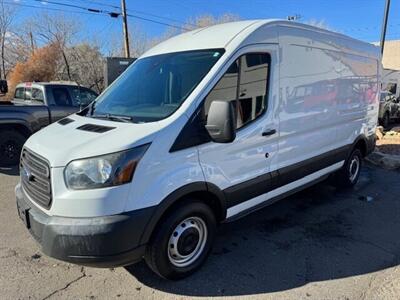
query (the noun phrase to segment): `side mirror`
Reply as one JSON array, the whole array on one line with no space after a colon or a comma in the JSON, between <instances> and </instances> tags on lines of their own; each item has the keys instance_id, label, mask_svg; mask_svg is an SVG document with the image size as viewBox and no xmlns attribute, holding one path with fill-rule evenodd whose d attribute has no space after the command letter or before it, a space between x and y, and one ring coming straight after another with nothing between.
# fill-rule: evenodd
<instances>
[{"instance_id":1,"label":"side mirror","mask_svg":"<svg viewBox=\"0 0 400 300\"><path fill-rule=\"evenodd\" d=\"M214 142L221 143L230 143L235 139L236 135L236 119L235 110L232 102L216 100L211 103L208 114L207 120L206 129Z\"/></svg>"}]
</instances>

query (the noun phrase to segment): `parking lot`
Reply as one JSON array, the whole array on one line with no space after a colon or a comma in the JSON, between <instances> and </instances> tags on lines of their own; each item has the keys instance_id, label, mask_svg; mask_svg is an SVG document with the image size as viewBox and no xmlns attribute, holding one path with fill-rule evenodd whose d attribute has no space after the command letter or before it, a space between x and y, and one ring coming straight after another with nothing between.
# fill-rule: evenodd
<instances>
[{"instance_id":1,"label":"parking lot","mask_svg":"<svg viewBox=\"0 0 400 300\"><path fill-rule=\"evenodd\" d=\"M400 270L398 266L400 245L400 173L366 166L355 189L347 191L338 191L326 183L320 184L233 223L223 225L220 229L213 251L204 267L190 278L177 282L169 282L159 279L149 271L143 263L125 268L111 269L96 269L77 266L57 261L42 255L36 244L17 217L13 190L18 178L16 169L0 169L0 269L0 290L2 299L140 299L144 298L175 299L198 297L246 297L268 299L371 299L396 298L400 293Z\"/></svg>"}]
</instances>

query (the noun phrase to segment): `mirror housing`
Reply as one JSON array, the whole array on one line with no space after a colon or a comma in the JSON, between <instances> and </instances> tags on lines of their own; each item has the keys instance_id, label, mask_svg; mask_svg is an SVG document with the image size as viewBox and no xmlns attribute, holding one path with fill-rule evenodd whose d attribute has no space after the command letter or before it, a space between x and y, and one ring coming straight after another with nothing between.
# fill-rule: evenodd
<instances>
[{"instance_id":1,"label":"mirror housing","mask_svg":"<svg viewBox=\"0 0 400 300\"><path fill-rule=\"evenodd\" d=\"M219 143L229 143L233 141L236 137L236 119L235 110L232 102L216 100L211 102L205 127L213 141Z\"/></svg>"}]
</instances>

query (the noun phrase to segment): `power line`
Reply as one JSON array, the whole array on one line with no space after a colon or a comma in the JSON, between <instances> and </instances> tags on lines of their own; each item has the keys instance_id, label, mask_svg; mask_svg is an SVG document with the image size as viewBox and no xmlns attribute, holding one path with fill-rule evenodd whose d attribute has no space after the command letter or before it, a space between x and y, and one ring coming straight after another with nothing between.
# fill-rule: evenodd
<instances>
[{"instance_id":1,"label":"power line","mask_svg":"<svg viewBox=\"0 0 400 300\"><path fill-rule=\"evenodd\" d=\"M14 2L3 1L1 2L7 5L11 5L23 7L34 8L43 10L47 10L63 12L72 13L82 14L89 15L99 15L98 13L84 12L73 10L67 10L59 9L51 7L36 6L32 5ZM103 14L102 16L104 16Z\"/></svg>"},{"instance_id":2,"label":"power line","mask_svg":"<svg viewBox=\"0 0 400 300\"><path fill-rule=\"evenodd\" d=\"M183 25L189 25L193 27L197 27L193 24L191 24L183 21L168 17L162 16L156 14L145 12L145 11L130 9L127 8L127 12L130 12L135 13L136 16L138 14L145 15L159 19L161 19L169 21ZM116 9L121 10L121 7L118 6L105 3L96 1L88 1L91 3L97 4L103 6L110 7ZM74 1L81 2L86 0L71 0ZM168 26L172 24L169 24L165 26ZM164 23L161 25L165 25ZM41 0L37 0L39 1Z\"/></svg>"},{"instance_id":3,"label":"power line","mask_svg":"<svg viewBox=\"0 0 400 300\"><path fill-rule=\"evenodd\" d=\"M104 6L105 6L113 8L121 10L120 9L122 8L119 6L110 4L102 2L95 1L89 0L71 0L73 1L82 3L83 2L88 2L99 5Z\"/></svg>"},{"instance_id":4,"label":"power line","mask_svg":"<svg viewBox=\"0 0 400 300\"><path fill-rule=\"evenodd\" d=\"M95 8L85 7L77 5L64 3L56 1L44 0L32 0L30 1L38 2L42 4L49 4L61 6L69 7L83 10L95 13L99 13L106 14L110 15L110 16L115 18L119 16L121 14L118 12L108 11Z\"/></svg>"},{"instance_id":5,"label":"power line","mask_svg":"<svg viewBox=\"0 0 400 300\"><path fill-rule=\"evenodd\" d=\"M127 16L132 18L139 19L144 21L148 21L154 23L167 26L178 29L185 31L187 31L189 30L183 27L167 23L159 21L152 19L147 18L136 15L131 14L127 14Z\"/></svg>"},{"instance_id":6,"label":"power line","mask_svg":"<svg viewBox=\"0 0 400 300\"><path fill-rule=\"evenodd\" d=\"M106 15L110 15L110 16L115 18L121 16L121 12L117 12L88 7L81 6L79 5L69 4L56 1L46 0L30 0L32 1L42 3L40 4L47 3L53 5L63 6L68 7L84 10L91 13L98 13ZM174 28L186 31L189 29L186 29L186 28L165 22L160 21L136 15L137 14L127 14L128 17L137 19L149 22ZM25 6L27 5L21 5L21 3L18 3L18 5ZM10 2L6 2L10 4L12 3ZM69 11L72 12L77 12L75 11ZM37 5L36 8L38 8ZM45 8L48 9L48 7Z\"/></svg>"}]
</instances>

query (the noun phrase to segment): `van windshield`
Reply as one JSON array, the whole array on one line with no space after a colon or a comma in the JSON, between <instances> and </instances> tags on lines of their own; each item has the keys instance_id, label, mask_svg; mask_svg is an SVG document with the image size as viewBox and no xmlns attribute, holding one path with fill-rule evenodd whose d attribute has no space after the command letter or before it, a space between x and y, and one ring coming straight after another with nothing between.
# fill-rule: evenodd
<instances>
[{"instance_id":1,"label":"van windshield","mask_svg":"<svg viewBox=\"0 0 400 300\"><path fill-rule=\"evenodd\" d=\"M214 49L210 50L205 50L189 51L165 54L148 57L138 60L121 75L114 84L93 103L90 113L91 117L102 117L115 120L128 119L133 122L151 122L163 119L174 113L196 87L222 55L225 50L219 49Z\"/></svg>"}]
</instances>

